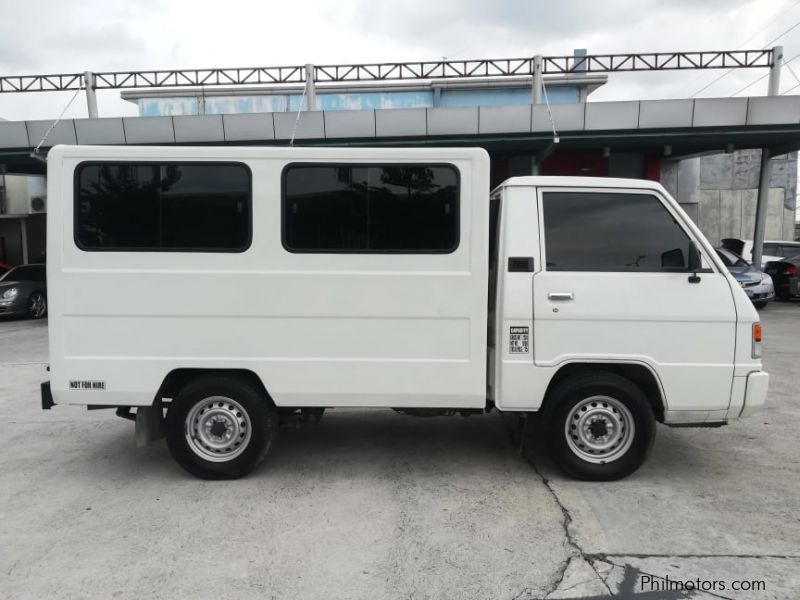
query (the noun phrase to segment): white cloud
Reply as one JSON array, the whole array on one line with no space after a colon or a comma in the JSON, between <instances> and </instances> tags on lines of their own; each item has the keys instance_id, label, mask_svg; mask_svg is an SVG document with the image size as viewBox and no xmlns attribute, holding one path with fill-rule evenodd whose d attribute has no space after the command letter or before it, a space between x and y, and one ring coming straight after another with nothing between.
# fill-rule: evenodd
<instances>
[{"instance_id":1,"label":"white cloud","mask_svg":"<svg viewBox=\"0 0 800 600\"><path fill-rule=\"evenodd\" d=\"M87 0L81 2L0 0L0 74L22 74L137 69L298 64L459 58L569 54L575 47L585 47L594 53L738 48L746 40L749 47L760 47L800 19L800 4L794 0L653 0L588 2L581 0L437 0L357 0L286 2L255 2L232 0L223 3L183 0L122 2ZM718 71L612 75L609 84L592 96L598 100L688 96L719 75ZM0 94L0 116L10 119L51 118L60 113L70 94ZM702 94L727 96L764 72L744 70L731 73ZM100 115L135 114L135 106L120 100L118 91L100 93ZM800 26L782 39L788 59L800 52ZM85 100L78 97L67 116L86 116ZM789 72L784 72L785 90L794 82ZM764 83L747 90L763 94ZM800 58L794 70L800 74Z\"/></svg>"}]
</instances>

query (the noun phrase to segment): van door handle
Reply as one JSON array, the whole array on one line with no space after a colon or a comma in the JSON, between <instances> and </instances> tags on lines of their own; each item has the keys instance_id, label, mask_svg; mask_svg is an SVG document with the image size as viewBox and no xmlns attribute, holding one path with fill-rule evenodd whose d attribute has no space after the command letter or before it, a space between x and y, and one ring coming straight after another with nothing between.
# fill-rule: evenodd
<instances>
[{"instance_id":1,"label":"van door handle","mask_svg":"<svg viewBox=\"0 0 800 600\"><path fill-rule=\"evenodd\" d=\"M551 300L561 301L572 300L575 298L573 292L550 292L547 297Z\"/></svg>"}]
</instances>

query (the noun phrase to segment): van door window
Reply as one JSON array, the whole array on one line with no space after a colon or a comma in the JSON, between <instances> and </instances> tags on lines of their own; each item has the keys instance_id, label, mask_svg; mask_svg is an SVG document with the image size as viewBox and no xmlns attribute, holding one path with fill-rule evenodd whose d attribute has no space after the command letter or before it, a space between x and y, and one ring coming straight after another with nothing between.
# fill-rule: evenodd
<instances>
[{"instance_id":1,"label":"van door window","mask_svg":"<svg viewBox=\"0 0 800 600\"><path fill-rule=\"evenodd\" d=\"M544 192L543 197L546 267L547 271L650 272L681 272L687 270L690 239L659 200L654 195L605 192Z\"/></svg>"}]
</instances>

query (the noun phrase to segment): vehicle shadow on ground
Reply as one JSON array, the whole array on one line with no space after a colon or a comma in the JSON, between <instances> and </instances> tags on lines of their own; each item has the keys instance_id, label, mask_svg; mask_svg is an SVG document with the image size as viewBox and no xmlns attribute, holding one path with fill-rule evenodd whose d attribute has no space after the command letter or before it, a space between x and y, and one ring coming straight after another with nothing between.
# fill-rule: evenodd
<instances>
[{"instance_id":1,"label":"vehicle shadow on ground","mask_svg":"<svg viewBox=\"0 0 800 600\"><path fill-rule=\"evenodd\" d=\"M738 469L742 468L736 456L727 451L715 449L718 436L720 443L724 443L731 435L729 427L708 429L672 428L661 424L657 424L655 442L644 464L636 471L620 481L631 481L660 483L667 479L678 477L687 482L695 481L707 483L710 473L723 477L736 478ZM524 443L518 444L516 435L512 441L514 450L546 479L556 481L577 481L561 471L551 459L545 440L544 425L536 420ZM610 482L583 482L587 485L603 485L608 486ZM698 431L703 434L703 443L698 443Z\"/></svg>"},{"instance_id":2,"label":"vehicle shadow on ground","mask_svg":"<svg viewBox=\"0 0 800 600\"><path fill-rule=\"evenodd\" d=\"M423 472L445 472L452 476L474 476L485 472L528 467L518 455L502 417L496 413L487 415L417 418L397 414L390 410L340 410L329 411L319 424L296 427L282 427L264 463L249 476L268 479L298 472L326 477L336 473L343 477L385 477L386 471L403 464ZM81 472L83 476L100 479L125 473L139 477L172 478L192 478L175 464L163 440L142 448L135 448L133 423L87 423L73 424L77 428L99 426L77 452L73 449L72 459L92 463L93 468Z\"/></svg>"},{"instance_id":3,"label":"vehicle shadow on ground","mask_svg":"<svg viewBox=\"0 0 800 600\"><path fill-rule=\"evenodd\" d=\"M486 415L419 418L400 415L388 410L340 410L327 413L320 424L297 427L282 427L264 463L248 477L264 479L290 477L296 474L325 478L384 478L395 469L412 469L420 475L445 475L449 478L471 477L530 469L533 476L540 475L553 481L570 480L550 459L541 435L534 436L521 448L508 420L498 413ZM78 460L94 463L91 468L81 472L87 477L100 480L123 473L147 479L192 479L173 461L163 440L142 448L135 447L132 423L103 426L103 434L91 436ZM736 470L735 458L719 454L698 452L691 442L675 435L664 435L668 428L658 427L662 438L658 440L646 464L627 479L647 480L663 477L663 471L680 470L681 478L706 477L709 471Z\"/></svg>"}]
</instances>

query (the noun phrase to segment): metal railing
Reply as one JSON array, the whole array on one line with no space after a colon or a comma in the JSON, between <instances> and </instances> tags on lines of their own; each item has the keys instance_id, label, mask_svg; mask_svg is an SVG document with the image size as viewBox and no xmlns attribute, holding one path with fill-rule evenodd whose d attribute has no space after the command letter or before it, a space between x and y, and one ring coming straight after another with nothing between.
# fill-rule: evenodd
<instances>
[{"instance_id":1,"label":"metal railing","mask_svg":"<svg viewBox=\"0 0 800 600\"><path fill-rule=\"evenodd\" d=\"M533 75L539 61L543 75L612 73L616 72L748 68L765 68L774 66L773 49L751 50L614 54L551 56L470 60L452 60L332 65L313 65L314 82L366 82L504 77ZM63 91L85 88L85 77L92 76L94 89L117 89L279 84L303 83L307 81L307 66L293 66L99 72L38 75L20 75L0 76L0 93Z\"/></svg>"}]
</instances>

